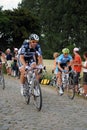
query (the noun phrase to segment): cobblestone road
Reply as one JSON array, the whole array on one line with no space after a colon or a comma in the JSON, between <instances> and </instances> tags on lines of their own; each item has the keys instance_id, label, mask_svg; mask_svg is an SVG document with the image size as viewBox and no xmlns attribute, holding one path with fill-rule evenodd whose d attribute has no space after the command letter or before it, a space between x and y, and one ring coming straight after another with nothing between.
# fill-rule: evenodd
<instances>
[{"instance_id":1,"label":"cobblestone road","mask_svg":"<svg viewBox=\"0 0 87 130\"><path fill-rule=\"evenodd\" d=\"M34 108L33 102L30 102L30 105L26 105L23 98L20 93L19 80L9 77L6 76L6 86L5 90L2 90L0 86L0 130L87 130L87 100L82 99L82 98L77 97L76 96L74 100L69 100L66 95L64 95L61 97L57 95L55 89L46 87L42 87L43 101L43 106L41 111L40 112L36 111L35 106Z\"/></svg>"}]
</instances>

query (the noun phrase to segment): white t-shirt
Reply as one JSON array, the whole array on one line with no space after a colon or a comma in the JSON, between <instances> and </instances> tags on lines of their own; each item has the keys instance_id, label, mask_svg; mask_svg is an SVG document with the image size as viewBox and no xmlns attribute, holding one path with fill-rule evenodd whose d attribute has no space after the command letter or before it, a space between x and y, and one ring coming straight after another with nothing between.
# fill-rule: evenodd
<instances>
[{"instance_id":1,"label":"white t-shirt","mask_svg":"<svg viewBox=\"0 0 87 130\"><path fill-rule=\"evenodd\" d=\"M83 72L87 72L87 69L85 68L83 68ZM84 66L87 66L87 61L85 61L84 64Z\"/></svg>"}]
</instances>

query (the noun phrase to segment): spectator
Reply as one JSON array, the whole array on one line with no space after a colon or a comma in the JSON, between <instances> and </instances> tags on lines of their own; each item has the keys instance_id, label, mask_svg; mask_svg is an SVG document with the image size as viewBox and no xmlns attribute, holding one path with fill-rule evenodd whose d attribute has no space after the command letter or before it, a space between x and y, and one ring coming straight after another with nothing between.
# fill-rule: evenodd
<instances>
[{"instance_id":1,"label":"spectator","mask_svg":"<svg viewBox=\"0 0 87 130\"><path fill-rule=\"evenodd\" d=\"M81 71L82 66L81 68L82 65L82 60L80 55L79 54L79 48L75 47L73 50L74 55L73 58L72 66L74 71L76 72L75 83L75 91L78 92L79 92L79 88L78 83Z\"/></svg>"},{"instance_id":2,"label":"spectator","mask_svg":"<svg viewBox=\"0 0 87 130\"><path fill-rule=\"evenodd\" d=\"M54 62L53 65L52 73L57 74L58 72L57 59L59 55L59 53L55 52L53 54L54 61L52 62Z\"/></svg>"},{"instance_id":3,"label":"spectator","mask_svg":"<svg viewBox=\"0 0 87 130\"><path fill-rule=\"evenodd\" d=\"M6 51L6 59L7 63L6 68L8 76L9 75L11 75L11 69L12 61L12 57L11 50L8 48Z\"/></svg>"},{"instance_id":4,"label":"spectator","mask_svg":"<svg viewBox=\"0 0 87 130\"><path fill-rule=\"evenodd\" d=\"M12 66L12 72L14 77L18 77L19 73L18 64L17 65L18 57L18 48L14 48L13 63Z\"/></svg>"},{"instance_id":5,"label":"spectator","mask_svg":"<svg viewBox=\"0 0 87 130\"><path fill-rule=\"evenodd\" d=\"M84 96L87 97L87 53L86 51L83 55L83 56L85 60L84 64L82 65L83 71L83 86Z\"/></svg>"}]
</instances>

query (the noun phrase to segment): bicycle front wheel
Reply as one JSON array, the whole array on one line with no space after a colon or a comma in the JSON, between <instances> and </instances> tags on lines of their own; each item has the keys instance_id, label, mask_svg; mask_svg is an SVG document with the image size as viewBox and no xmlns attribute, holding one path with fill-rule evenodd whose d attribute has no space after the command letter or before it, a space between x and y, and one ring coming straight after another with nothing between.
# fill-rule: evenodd
<instances>
[{"instance_id":1,"label":"bicycle front wheel","mask_svg":"<svg viewBox=\"0 0 87 130\"><path fill-rule=\"evenodd\" d=\"M29 88L28 81L26 79L25 83L26 95L23 97L25 97L25 101L28 105L30 102L30 97Z\"/></svg>"},{"instance_id":2,"label":"bicycle front wheel","mask_svg":"<svg viewBox=\"0 0 87 130\"><path fill-rule=\"evenodd\" d=\"M75 95L75 86L74 81L70 76L69 79L69 85L68 83L66 90L67 88L67 95L69 98L70 99L74 99Z\"/></svg>"},{"instance_id":3,"label":"bicycle front wheel","mask_svg":"<svg viewBox=\"0 0 87 130\"><path fill-rule=\"evenodd\" d=\"M42 107L42 94L40 85L38 81L36 80L34 80L34 104L38 111L40 111Z\"/></svg>"}]
</instances>

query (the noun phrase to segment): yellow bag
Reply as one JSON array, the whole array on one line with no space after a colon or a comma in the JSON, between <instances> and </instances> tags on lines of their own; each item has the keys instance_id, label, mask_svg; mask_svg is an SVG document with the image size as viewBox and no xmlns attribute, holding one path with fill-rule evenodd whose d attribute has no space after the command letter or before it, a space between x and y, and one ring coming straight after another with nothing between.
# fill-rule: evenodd
<instances>
[{"instance_id":1,"label":"yellow bag","mask_svg":"<svg viewBox=\"0 0 87 130\"><path fill-rule=\"evenodd\" d=\"M41 82L42 85L49 85L50 81L49 79L42 79Z\"/></svg>"}]
</instances>

